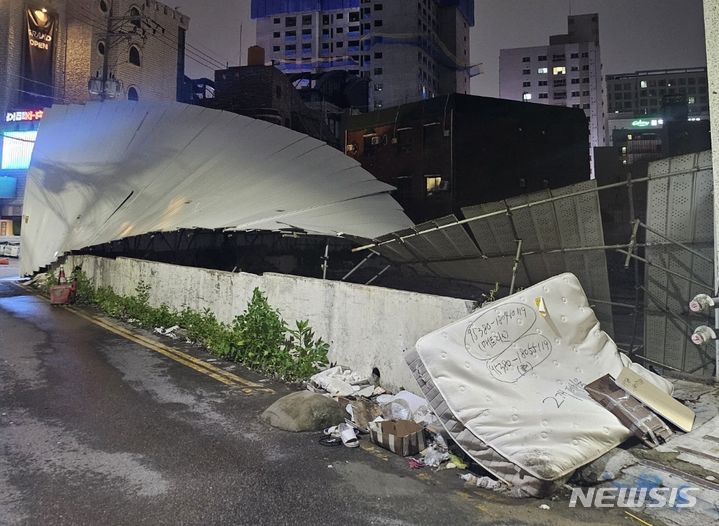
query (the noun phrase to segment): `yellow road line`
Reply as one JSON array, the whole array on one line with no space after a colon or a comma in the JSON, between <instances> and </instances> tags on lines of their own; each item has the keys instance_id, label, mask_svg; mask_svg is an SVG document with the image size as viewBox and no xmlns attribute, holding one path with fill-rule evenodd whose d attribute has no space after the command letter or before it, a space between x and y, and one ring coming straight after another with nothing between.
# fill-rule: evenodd
<instances>
[{"instance_id":1,"label":"yellow road line","mask_svg":"<svg viewBox=\"0 0 719 526\"><path fill-rule=\"evenodd\" d=\"M93 316L86 314L79 310L70 306L64 308L77 316L106 330L140 345L148 349L159 353L198 372L202 373L228 386L238 386L247 394L257 392L274 393L274 391L259 384L243 378L237 375L194 357L188 354L155 341L142 335ZM29 287L17 284L23 289L35 293ZM36 294L39 298L48 301L43 295Z\"/></svg>"},{"instance_id":2,"label":"yellow road line","mask_svg":"<svg viewBox=\"0 0 719 526\"><path fill-rule=\"evenodd\" d=\"M188 354L153 340L147 337L111 323L108 321L88 315L72 307L66 307L66 309L87 320L95 324L118 334L132 339L142 345L167 355L168 354L189 362L196 366L223 377L231 382L240 384L246 387L257 388L263 388L262 385L245 379L237 375L194 357Z\"/></svg>"},{"instance_id":3,"label":"yellow road line","mask_svg":"<svg viewBox=\"0 0 719 526\"><path fill-rule=\"evenodd\" d=\"M640 523L641 525L646 526L652 526L649 522L645 521L639 517L627 511L623 512L629 517L634 520Z\"/></svg>"},{"instance_id":4,"label":"yellow road line","mask_svg":"<svg viewBox=\"0 0 719 526\"><path fill-rule=\"evenodd\" d=\"M68 311L96 325L174 360L184 365L209 376L227 385L240 385L246 393L256 391L273 392L272 390L264 387L260 384L250 381L176 349L171 348L161 343L153 341L144 336L95 317L86 314L72 307L65 307Z\"/></svg>"}]
</instances>

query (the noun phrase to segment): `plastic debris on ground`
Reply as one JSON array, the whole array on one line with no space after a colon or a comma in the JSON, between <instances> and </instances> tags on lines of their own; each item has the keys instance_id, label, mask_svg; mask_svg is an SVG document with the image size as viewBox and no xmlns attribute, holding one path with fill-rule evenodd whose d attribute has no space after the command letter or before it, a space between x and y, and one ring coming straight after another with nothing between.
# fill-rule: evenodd
<instances>
[{"instance_id":1,"label":"plastic debris on ground","mask_svg":"<svg viewBox=\"0 0 719 526\"><path fill-rule=\"evenodd\" d=\"M448 451L443 451L435 444L434 444L421 452L425 465L432 468L439 468L443 462L449 461L450 457Z\"/></svg>"},{"instance_id":2,"label":"plastic debris on ground","mask_svg":"<svg viewBox=\"0 0 719 526\"><path fill-rule=\"evenodd\" d=\"M500 481L487 476L483 476L479 477L471 473L467 473L460 476L461 479L468 483L478 487L495 491L498 491L507 489L507 486Z\"/></svg>"},{"instance_id":3,"label":"plastic debris on ground","mask_svg":"<svg viewBox=\"0 0 719 526\"><path fill-rule=\"evenodd\" d=\"M321 389L333 396L346 396L355 395L358 391L363 390L368 387L372 387L373 392L375 387L369 384L368 380L357 373L353 372L350 368L342 366L336 366L320 372L312 376L310 380L310 385Z\"/></svg>"},{"instance_id":4,"label":"plastic debris on ground","mask_svg":"<svg viewBox=\"0 0 719 526\"><path fill-rule=\"evenodd\" d=\"M427 468L437 471L441 469L467 469L468 463L449 449L442 424L425 398L405 390L392 395L378 385L379 376L374 373L366 378L346 367L336 366L313 375L306 389L333 397L348 415L346 423L326 429L319 441L322 445L335 447L343 444L348 447L357 447L361 433L368 433L371 442L400 456L408 457L408 468L413 470Z\"/></svg>"},{"instance_id":5,"label":"plastic debris on ground","mask_svg":"<svg viewBox=\"0 0 719 526\"><path fill-rule=\"evenodd\" d=\"M168 337L172 339L177 339L178 335L175 333L181 327L178 325L174 325L174 326L167 328L162 327L158 327L154 328L154 332L161 335Z\"/></svg>"},{"instance_id":6,"label":"plastic debris on ground","mask_svg":"<svg viewBox=\"0 0 719 526\"><path fill-rule=\"evenodd\" d=\"M408 467L414 470L421 469L426 466L425 465L424 461L421 459L414 458L410 457L408 460Z\"/></svg>"}]
</instances>

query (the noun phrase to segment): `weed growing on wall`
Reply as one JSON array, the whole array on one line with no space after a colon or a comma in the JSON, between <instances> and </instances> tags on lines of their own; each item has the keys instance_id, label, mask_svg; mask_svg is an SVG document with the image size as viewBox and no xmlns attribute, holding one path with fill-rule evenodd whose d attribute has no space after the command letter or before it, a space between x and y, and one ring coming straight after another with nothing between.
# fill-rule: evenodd
<instances>
[{"instance_id":1,"label":"weed growing on wall","mask_svg":"<svg viewBox=\"0 0 719 526\"><path fill-rule=\"evenodd\" d=\"M180 326L185 332L188 339L202 345L215 354L242 364L266 374L290 381L307 379L328 363L329 344L317 337L307 321L296 321L295 327L289 327L278 311L270 305L266 297L259 289L255 289L246 310L230 324L220 323L209 309L199 312L186 308L176 311L163 304L159 308L149 305L150 285L140 282L132 296L121 296L108 287L94 288L92 283L81 270L74 270L72 277L77 280L76 303L94 305L106 314L144 328Z\"/></svg>"}]
</instances>

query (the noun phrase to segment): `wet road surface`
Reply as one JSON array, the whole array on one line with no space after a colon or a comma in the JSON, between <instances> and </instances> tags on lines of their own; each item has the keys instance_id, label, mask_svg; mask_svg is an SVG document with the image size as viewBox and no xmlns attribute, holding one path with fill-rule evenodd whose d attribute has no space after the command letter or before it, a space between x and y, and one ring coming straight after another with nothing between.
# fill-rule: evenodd
<instances>
[{"instance_id":1,"label":"wet road surface","mask_svg":"<svg viewBox=\"0 0 719 526\"><path fill-rule=\"evenodd\" d=\"M566 503L549 501L552 511L539 510L540 501L517 501L463 487L457 472L410 471L405 460L380 450L327 448L317 444L318 434L292 434L275 430L258 421L258 415L275 399L290 391L285 386L267 383L276 393L245 393L98 326L0 278L0 524L58 525L165 524L462 524L608 524L627 523L624 516L607 517L605 512L566 510ZM258 381L257 377L238 368L236 374Z\"/></svg>"}]
</instances>

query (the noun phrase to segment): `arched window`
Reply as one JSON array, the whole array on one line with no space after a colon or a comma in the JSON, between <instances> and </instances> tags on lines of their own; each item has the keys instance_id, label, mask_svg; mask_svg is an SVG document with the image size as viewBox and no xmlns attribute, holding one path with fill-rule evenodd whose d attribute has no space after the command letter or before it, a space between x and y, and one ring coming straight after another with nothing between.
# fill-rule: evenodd
<instances>
[{"instance_id":1,"label":"arched window","mask_svg":"<svg viewBox=\"0 0 719 526\"><path fill-rule=\"evenodd\" d=\"M106 46L104 41L99 41L97 47L98 52L100 55L104 55L106 51Z\"/></svg>"},{"instance_id":2,"label":"arched window","mask_svg":"<svg viewBox=\"0 0 719 526\"><path fill-rule=\"evenodd\" d=\"M107 0L100 0L99 2L99 6L100 10L104 13L107 13L108 11L108 5L106 1Z\"/></svg>"},{"instance_id":3,"label":"arched window","mask_svg":"<svg viewBox=\"0 0 719 526\"><path fill-rule=\"evenodd\" d=\"M134 65L139 66L141 66L141 62L140 51L138 47L134 45L132 45L129 50L129 62Z\"/></svg>"},{"instance_id":4,"label":"arched window","mask_svg":"<svg viewBox=\"0 0 719 526\"><path fill-rule=\"evenodd\" d=\"M135 101L139 101L139 94L136 88L134 86L129 88L127 92L127 96L128 100Z\"/></svg>"},{"instance_id":5,"label":"arched window","mask_svg":"<svg viewBox=\"0 0 719 526\"><path fill-rule=\"evenodd\" d=\"M132 24L135 28L140 29L141 25L141 12L136 6L132 6L129 11L130 20Z\"/></svg>"}]
</instances>

